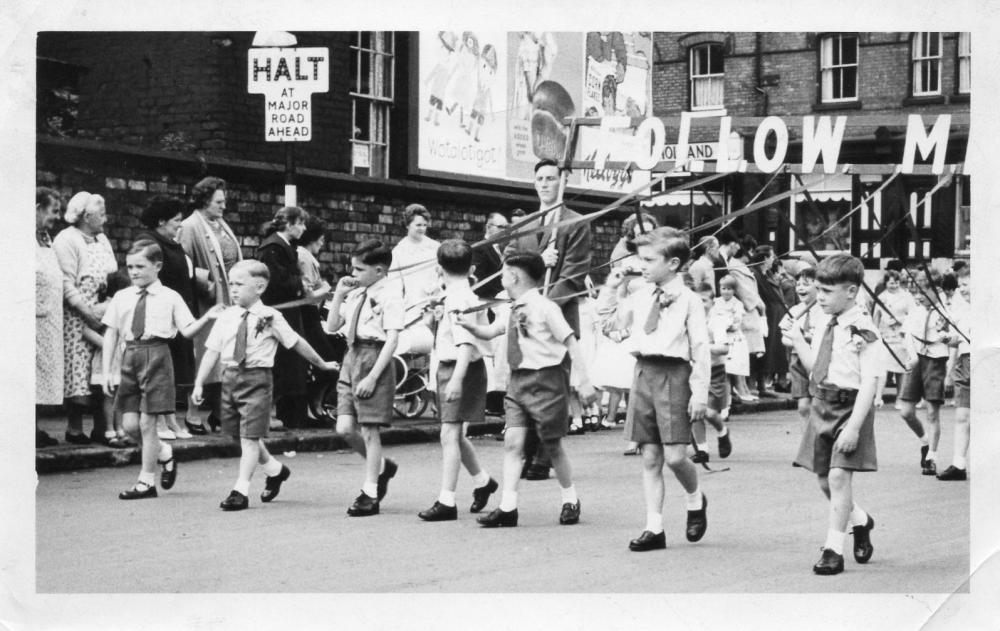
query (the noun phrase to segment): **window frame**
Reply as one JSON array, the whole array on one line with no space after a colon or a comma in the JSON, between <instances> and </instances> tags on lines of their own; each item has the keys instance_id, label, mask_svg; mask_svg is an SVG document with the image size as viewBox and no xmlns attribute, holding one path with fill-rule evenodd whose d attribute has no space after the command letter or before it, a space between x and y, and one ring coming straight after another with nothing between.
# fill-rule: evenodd
<instances>
[{"instance_id":1,"label":"window frame","mask_svg":"<svg viewBox=\"0 0 1000 631\"><path fill-rule=\"evenodd\" d=\"M690 46L688 50L688 71L689 111L709 111L725 109L725 57L723 44L716 42L703 42ZM717 79L722 79L722 86L720 103L711 105L695 105L695 88L696 80L710 80ZM695 75L695 60L697 52L705 48L708 52L708 72ZM712 74L711 70L714 48L717 52L722 65L722 72Z\"/></svg>"},{"instance_id":2,"label":"window frame","mask_svg":"<svg viewBox=\"0 0 1000 631\"><path fill-rule=\"evenodd\" d=\"M914 32L911 37L910 56L910 68L911 96L916 98L940 96L943 94L942 85L943 50L943 32ZM937 88L933 90L919 90L918 87L922 87L924 76L923 68L928 64L936 63L936 76ZM937 35L937 55L928 54L923 56L923 49L928 35Z\"/></svg>"},{"instance_id":3,"label":"window frame","mask_svg":"<svg viewBox=\"0 0 1000 631\"><path fill-rule=\"evenodd\" d=\"M858 102L860 98L860 37L855 33L831 33L820 36L818 40L819 74L818 86L819 90L819 103L824 104L849 104ZM825 77L828 72L843 71L854 68L854 86L855 92L852 97L827 97L825 93ZM824 51L826 41L836 41L839 45L841 60L843 56L843 40L851 37L854 41L855 57L854 63L848 64L843 63L833 64L832 51L829 65L825 65L826 61ZM843 75L841 75L841 89L843 92Z\"/></svg>"},{"instance_id":4,"label":"window frame","mask_svg":"<svg viewBox=\"0 0 1000 631\"><path fill-rule=\"evenodd\" d=\"M396 52L395 31L356 31L349 48L354 72L349 91L351 99L351 128L349 142L351 148L350 173L368 175L372 177L389 177L389 159L391 147L391 109L395 102ZM367 148L368 166L356 165L355 152L360 145ZM366 129L358 133L358 122L359 108L367 108ZM377 157L379 164L377 169L373 168L379 150L382 154ZM364 45L365 34L369 37L368 46ZM364 90L366 80L368 90ZM367 139L360 139L362 135Z\"/></svg>"},{"instance_id":5,"label":"window frame","mask_svg":"<svg viewBox=\"0 0 1000 631\"><path fill-rule=\"evenodd\" d=\"M958 32L956 47L956 70L955 93L959 95L967 96L971 94L971 32ZM962 70L963 64L963 60L968 66L968 73L967 71L968 82L963 91L962 87L962 80L963 74ZM967 45L968 52L963 55L963 39Z\"/></svg>"}]
</instances>

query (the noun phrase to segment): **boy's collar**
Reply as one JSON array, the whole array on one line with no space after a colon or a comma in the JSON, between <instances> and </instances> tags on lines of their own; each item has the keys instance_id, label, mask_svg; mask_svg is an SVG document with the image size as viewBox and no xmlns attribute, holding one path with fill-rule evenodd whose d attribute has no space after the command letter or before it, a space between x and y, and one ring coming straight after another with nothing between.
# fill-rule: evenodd
<instances>
[{"instance_id":1,"label":"boy's collar","mask_svg":"<svg viewBox=\"0 0 1000 631\"><path fill-rule=\"evenodd\" d=\"M513 300L515 304L526 304L537 299L537 298L541 298L541 293L537 287L534 287L527 290L517 298Z\"/></svg>"},{"instance_id":2,"label":"boy's collar","mask_svg":"<svg viewBox=\"0 0 1000 631\"><path fill-rule=\"evenodd\" d=\"M157 279L145 287L140 287L136 285L131 286L137 293L144 290L148 293L153 294L157 294L164 287L159 279Z\"/></svg>"}]
</instances>

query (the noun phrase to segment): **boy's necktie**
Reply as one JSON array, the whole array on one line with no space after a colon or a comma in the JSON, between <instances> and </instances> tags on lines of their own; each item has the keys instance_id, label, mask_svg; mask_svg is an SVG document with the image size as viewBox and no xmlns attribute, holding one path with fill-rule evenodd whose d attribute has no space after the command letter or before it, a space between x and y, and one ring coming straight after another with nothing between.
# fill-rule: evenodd
<instances>
[{"instance_id":1,"label":"boy's necktie","mask_svg":"<svg viewBox=\"0 0 1000 631\"><path fill-rule=\"evenodd\" d=\"M835 315L830 320L826 328L819 348L817 354L812 373L813 382L818 385L822 383L827 377L832 356L833 343L834 339L834 330L837 323L837 319Z\"/></svg>"},{"instance_id":2,"label":"boy's necktie","mask_svg":"<svg viewBox=\"0 0 1000 631\"><path fill-rule=\"evenodd\" d=\"M515 314L519 313L521 305L513 305L510 312L509 320L507 330L508 360L509 366L512 370L520 368L523 358L523 354L519 342L520 334L519 325Z\"/></svg>"},{"instance_id":3,"label":"boy's necktie","mask_svg":"<svg viewBox=\"0 0 1000 631\"><path fill-rule=\"evenodd\" d=\"M367 289L364 289L352 314L347 333L347 341L349 346L353 346L355 342L361 314L367 295Z\"/></svg>"},{"instance_id":4,"label":"boy's necktie","mask_svg":"<svg viewBox=\"0 0 1000 631\"><path fill-rule=\"evenodd\" d=\"M922 354L926 355L928 351L929 345L928 341L930 336L930 322L932 315L933 311L928 308L923 331L923 345L921 353Z\"/></svg>"},{"instance_id":5,"label":"boy's necktie","mask_svg":"<svg viewBox=\"0 0 1000 631\"><path fill-rule=\"evenodd\" d=\"M139 291L139 297L134 310L131 327L132 336L135 341L139 341L144 333L144 327L146 316L146 304L147 290L144 288Z\"/></svg>"},{"instance_id":6,"label":"boy's necktie","mask_svg":"<svg viewBox=\"0 0 1000 631\"><path fill-rule=\"evenodd\" d=\"M242 365L246 359L246 355L248 336L248 322L249 310L244 310L237 330L233 358L237 365Z\"/></svg>"},{"instance_id":7,"label":"boy's necktie","mask_svg":"<svg viewBox=\"0 0 1000 631\"><path fill-rule=\"evenodd\" d=\"M650 335L655 331L658 326L660 318L660 297L664 291L660 287L656 287L652 293L652 305L643 328L644 332L648 335Z\"/></svg>"}]
</instances>

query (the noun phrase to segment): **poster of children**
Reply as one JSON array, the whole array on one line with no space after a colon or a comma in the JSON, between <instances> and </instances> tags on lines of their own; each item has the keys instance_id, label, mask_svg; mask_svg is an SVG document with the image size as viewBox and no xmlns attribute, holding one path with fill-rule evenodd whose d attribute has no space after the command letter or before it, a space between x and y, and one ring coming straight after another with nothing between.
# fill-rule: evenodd
<instances>
[{"instance_id":1,"label":"poster of children","mask_svg":"<svg viewBox=\"0 0 1000 631\"><path fill-rule=\"evenodd\" d=\"M504 177L506 173L506 111L507 78L505 70L507 55L507 32L439 31L421 33L419 44L421 98L419 128L420 145L420 166L425 169L489 177Z\"/></svg>"}]
</instances>

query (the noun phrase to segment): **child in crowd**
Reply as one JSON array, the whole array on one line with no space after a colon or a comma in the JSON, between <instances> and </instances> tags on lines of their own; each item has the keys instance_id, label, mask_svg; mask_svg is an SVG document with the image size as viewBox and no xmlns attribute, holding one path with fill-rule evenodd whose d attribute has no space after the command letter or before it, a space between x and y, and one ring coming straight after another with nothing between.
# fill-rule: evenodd
<instances>
[{"instance_id":1,"label":"child in crowd","mask_svg":"<svg viewBox=\"0 0 1000 631\"><path fill-rule=\"evenodd\" d=\"M952 464L936 477L943 481L963 481L967 479L967 458L970 439L970 406L971 368L970 364L971 308L970 267L966 264L956 272L958 286L957 293L961 300L953 299L953 321L959 332L951 337L951 344L957 348L957 356L953 371L953 376L955 391L955 420L953 458Z\"/></svg>"},{"instance_id":2,"label":"child in crowd","mask_svg":"<svg viewBox=\"0 0 1000 631\"><path fill-rule=\"evenodd\" d=\"M942 312L946 311L944 305L939 302L935 290L940 281L940 276L934 269L929 276L923 271L916 273L914 295L917 305L910 313L903 325L908 352L906 374L899 395L902 419L911 427L919 422L916 415L916 405L922 398L926 400L928 408L923 426L924 434L921 438L921 467L923 475L936 475L937 450L940 438L940 409L945 399L944 386L951 339L948 321Z\"/></svg>"},{"instance_id":3,"label":"child in crowd","mask_svg":"<svg viewBox=\"0 0 1000 631\"><path fill-rule=\"evenodd\" d=\"M887 360L886 373L880 378L875 403L877 407L882 403L884 386L888 385L890 376L899 394L902 384L904 364L908 352L902 326L910 311L917 307L912 294L902 287L900 271L889 269L885 272L883 280L886 288L878 294L878 298L886 308L874 307L872 314L884 343L891 349L892 353L885 353ZM923 430L918 422L910 428L919 436L923 436ZM895 405L896 409L902 408L898 400Z\"/></svg>"},{"instance_id":4,"label":"child in crowd","mask_svg":"<svg viewBox=\"0 0 1000 631\"><path fill-rule=\"evenodd\" d=\"M175 409L175 388L172 362L167 342L178 333L190 338L209 322L217 317L223 307L213 308L196 321L180 295L159 283L158 274L162 267L163 253L154 241L142 239L133 244L126 258L126 266L133 286L115 293L102 320L107 327L104 334L102 368L105 395L111 397L117 388L116 409L121 412L124 430L137 442L142 443L142 465L138 480L134 487L119 494L119 499L130 500L156 497L155 472L157 463L162 464L161 486L168 491L176 481L177 468L170 445L161 442L156 432L157 415L172 413ZM115 385L115 372L112 368L120 338L125 340L125 349L121 360L120 385Z\"/></svg>"},{"instance_id":5,"label":"child in crowd","mask_svg":"<svg viewBox=\"0 0 1000 631\"><path fill-rule=\"evenodd\" d=\"M121 415L115 409L115 400L113 396L104 396L103 389L104 377L102 372L103 360L103 334L84 325L83 337L96 347L91 366L91 392L94 399L95 421L95 431L99 425L104 425L103 445L114 448L125 448L133 445L128 439L122 426ZM99 301L94 307L95 315L101 319L105 313L110 302L110 297L131 284L128 275L121 271L108 273L105 294L108 299ZM121 360L125 347L124 340L120 338L115 355L112 359L112 382L115 387L119 386L121 374ZM86 295L93 283L91 277L84 277L81 281L81 291ZM102 421L98 422L98 414L101 414Z\"/></svg>"},{"instance_id":6,"label":"child in crowd","mask_svg":"<svg viewBox=\"0 0 1000 631\"><path fill-rule=\"evenodd\" d=\"M874 437L874 395L883 365L882 349L874 323L856 302L864 277L864 268L861 260L843 253L823 258L816 270L817 302L828 317L821 336L814 335L812 343L806 342L801 321L795 320L784 333L784 343L794 348L802 364L810 373L809 388L812 399L811 413L794 463L816 474L821 490L830 501L827 538L820 559L813 567L814 573L821 575L838 574L844 570L843 548L848 523L853 523L854 557L857 563L868 563L873 551L869 536L875 522L854 500L852 482L853 472L878 470Z\"/></svg>"},{"instance_id":7,"label":"child in crowd","mask_svg":"<svg viewBox=\"0 0 1000 631\"><path fill-rule=\"evenodd\" d=\"M251 477L259 464L267 477L260 501L269 502L277 497L282 483L290 476L289 468L271 456L262 440L268 433L273 392L272 368L278 344L293 350L321 370L336 370L338 363L324 361L303 338L294 332L280 312L262 303L259 297L264 293L270 278L268 267L258 260L245 259L233 265L229 273L229 288L232 304L219 315L206 341L205 351L192 392L192 400L197 404L202 404L204 383L219 360L222 366L221 417L222 431L240 441L241 455L237 480L228 497L219 504L223 511L247 510Z\"/></svg>"},{"instance_id":8,"label":"child in crowd","mask_svg":"<svg viewBox=\"0 0 1000 631\"><path fill-rule=\"evenodd\" d=\"M711 357L711 370L707 408L704 421L692 421L692 431L695 447L695 453L691 459L693 463L703 464L709 462L709 457L705 426L705 421L712 425L718 435L717 441L719 457L725 459L731 454L732 448L731 440L726 422L729 415L731 400L731 393L725 370L725 359L729 351L727 324L724 320L713 321L710 317L707 323ZM714 303L714 290L711 284L703 282L696 289L702 301L707 318Z\"/></svg>"},{"instance_id":9,"label":"child in crowd","mask_svg":"<svg viewBox=\"0 0 1000 631\"><path fill-rule=\"evenodd\" d=\"M464 435L464 423L485 421L486 375L484 356L491 352L490 345L474 337L464 328L455 324L458 314L481 303L468 284L472 261L472 248L462 240L447 240L440 245L437 252L438 272L444 283L443 312L437 328L434 350L438 361L436 383L441 425L440 438L442 449L442 482L438 498L430 508L417 514L423 521L446 521L458 519L455 495L460 465L464 465L475 485L470 513L478 513L485 507L491 494L499 488L498 484L481 466L474 446ZM479 326L488 324L485 309L469 315Z\"/></svg>"},{"instance_id":10,"label":"child in crowd","mask_svg":"<svg viewBox=\"0 0 1000 631\"><path fill-rule=\"evenodd\" d=\"M403 299L399 286L386 278L392 263L392 251L379 240L368 240L361 243L351 256L351 275L341 278L335 289L326 326L327 332L335 332L343 327L348 345L337 387L338 397L336 430L366 462L365 479L359 495L347 511L349 516L369 516L378 514L380 503L387 492L389 480L396 475L398 464L382 456L381 428L391 426L395 388L395 367L392 359L405 323Z\"/></svg>"},{"instance_id":11,"label":"child in crowd","mask_svg":"<svg viewBox=\"0 0 1000 631\"><path fill-rule=\"evenodd\" d=\"M788 331L794 323L798 325L807 344L811 344L818 323L824 324L827 317L817 302L816 269L810 266L805 266L796 275L796 294L800 303L792 306L779 323L779 329L783 332ZM799 414L804 422L808 422L811 406L811 396L809 392L809 374L793 346L790 353L791 396L797 401Z\"/></svg>"},{"instance_id":12,"label":"child in crowd","mask_svg":"<svg viewBox=\"0 0 1000 631\"><path fill-rule=\"evenodd\" d=\"M726 331L728 336L729 352L725 360L725 368L733 391L738 391L742 385L741 381L750 374L749 363L749 352L747 342L742 330L742 325L746 311L741 301L736 297L737 281L733 276L727 274L719 280L719 297L715 298L714 304L709 316L714 319L720 319L726 323Z\"/></svg>"},{"instance_id":13,"label":"child in crowd","mask_svg":"<svg viewBox=\"0 0 1000 631\"><path fill-rule=\"evenodd\" d=\"M467 316L459 319L459 324L481 339L491 339L506 332L508 341L508 361L511 371L505 403L506 419L502 496L499 507L476 521L485 527L514 527L518 523L517 491L522 465L525 438L528 431L536 431L550 457L560 485L562 505L559 524L568 525L579 522L581 505L572 481L571 465L561 440L567 434L569 371L566 362L567 354L579 373L579 397L586 406L595 397L578 343L559 306L541 295L538 288L545 274L545 265L541 256L535 253L513 253L504 261L502 283L513 301L507 321L498 319L491 325L480 325Z\"/></svg>"},{"instance_id":14,"label":"child in crowd","mask_svg":"<svg viewBox=\"0 0 1000 631\"><path fill-rule=\"evenodd\" d=\"M665 462L685 491L687 510L686 538L692 542L700 541L707 528L707 498L700 489L697 469L687 457L686 448L691 441L691 423L704 420L711 372L710 345L704 308L699 297L685 285L678 271L690 257L690 249L684 233L672 228L659 228L636 238L637 253L647 285L628 297L622 274L618 272L610 274L599 300L599 314L617 317L618 326L632 328L628 346L637 358L625 429L626 438L640 443L643 462L643 482L647 519L643 532L628 545L633 552L666 548L662 515L665 490L663 468Z\"/></svg>"}]
</instances>

